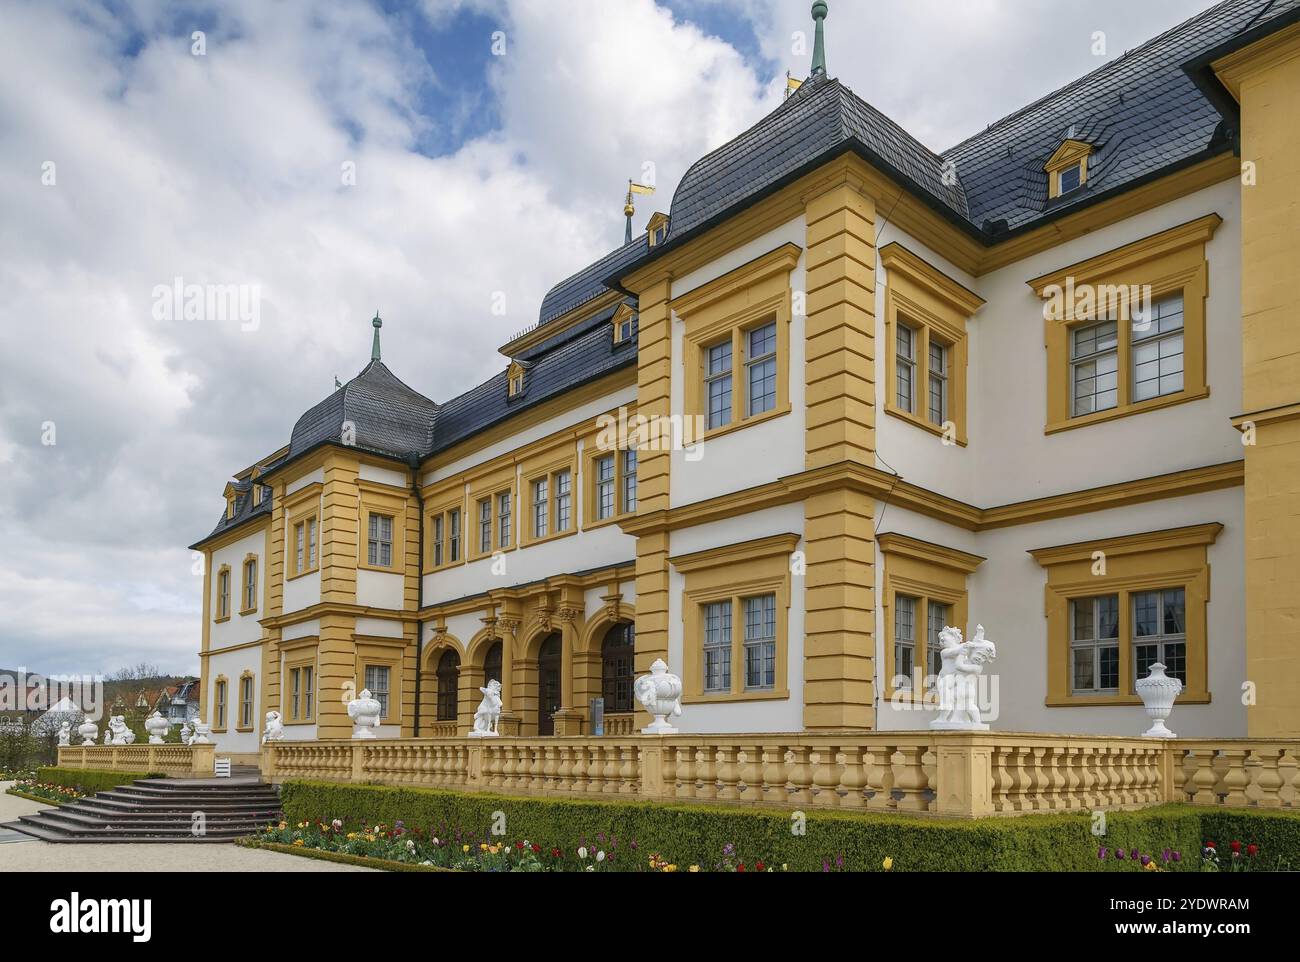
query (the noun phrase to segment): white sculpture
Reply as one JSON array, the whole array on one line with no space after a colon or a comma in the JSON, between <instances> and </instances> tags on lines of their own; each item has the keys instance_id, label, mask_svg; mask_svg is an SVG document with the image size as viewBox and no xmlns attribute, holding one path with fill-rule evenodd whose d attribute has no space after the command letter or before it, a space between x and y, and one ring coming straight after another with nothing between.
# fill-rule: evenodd
<instances>
[{"instance_id":1,"label":"white sculpture","mask_svg":"<svg viewBox=\"0 0 1300 962\"><path fill-rule=\"evenodd\" d=\"M357 739L372 739L376 737L373 731L379 724L382 707L379 701L373 697L369 689L364 689L359 696L348 703L347 711L354 724L352 738Z\"/></svg>"},{"instance_id":2,"label":"white sculpture","mask_svg":"<svg viewBox=\"0 0 1300 962\"><path fill-rule=\"evenodd\" d=\"M499 721L502 710L501 683L497 680L493 679L488 681L487 685L479 689L484 696L474 716L473 725L469 738L499 737Z\"/></svg>"},{"instance_id":3,"label":"white sculpture","mask_svg":"<svg viewBox=\"0 0 1300 962\"><path fill-rule=\"evenodd\" d=\"M180 731L180 739L183 745L190 745L193 737L193 730L189 719L186 719L182 724Z\"/></svg>"},{"instance_id":4,"label":"white sculpture","mask_svg":"<svg viewBox=\"0 0 1300 962\"><path fill-rule=\"evenodd\" d=\"M80 745L84 746L93 746L98 736L98 726L87 718L76 730L83 740Z\"/></svg>"},{"instance_id":5,"label":"white sculpture","mask_svg":"<svg viewBox=\"0 0 1300 962\"><path fill-rule=\"evenodd\" d=\"M1142 700L1147 714L1153 721L1152 726L1144 733L1143 737L1154 738L1176 738L1176 734L1169 730L1165 723L1171 712L1176 698L1182 692L1183 684L1179 679L1170 677L1165 674L1165 666L1158 662L1151 665L1149 675L1135 683L1135 689Z\"/></svg>"},{"instance_id":6,"label":"white sculpture","mask_svg":"<svg viewBox=\"0 0 1300 962\"><path fill-rule=\"evenodd\" d=\"M993 643L985 639L983 625L978 625L973 639L963 642L960 628L944 627L940 633L942 665L936 684L939 701L939 717L930 723L931 730L988 731L990 726L982 722L978 699L978 680L984 665L996 658L996 649Z\"/></svg>"},{"instance_id":7,"label":"white sculpture","mask_svg":"<svg viewBox=\"0 0 1300 962\"><path fill-rule=\"evenodd\" d=\"M210 739L207 737L210 731L209 727L205 722L196 719L193 723L193 734L188 744L192 745L201 744L211 744Z\"/></svg>"},{"instance_id":8,"label":"white sculpture","mask_svg":"<svg viewBox=\"0 0 1300 962\"><path fill-rule=\"evenodd\" d=\"M284 730L281 718L281 714L277 711L272 710L266 713L266 723L262 739L262 743L264 744L270 741L278 741L284 738Z\"/></svg>"},{"instance_id":9,"label":"white sculpture","mask_svg":"<svg viewBox=\"0 0 1300 962\"><path fill-rule=\"evenodd\" d=\"M683 691L682 680L676 675L668 672L668 667L663 660L658 659L651 665L650 674L641 676L635 680L633 690L638 702L654 717L654 721L642 730L642 734L659 735L677 734L678 730L667 723L667 715L680 716L682 712L680 699Z\"/></svg>"},{"instance_id":10,"label":"white sculpture","mask_svg":"<svg viewBox=\"0 0 1300 962\"><path fill-rule=\"evenodd\" d=\"M106 727L103 733L102 745L113 745L113 739L114 733L112 729L112 717L110 717L109 727Z\"/></svg>"},{"instance_id":11,"label":"white sculpture","mask_svg":"<svg viewBox=\"0 0 1300 962\"><path fill-rule=\"evenodd\" d=\"M167 733L170 728L170 722L161 716L160 712L156 711L144 721L144 726L149 735L149 744L163 744Z\"/></svg>"},{"instance_id":12,"label":"white sculpture","mask_svg":"<svg viewBox=\"0 0 1300 962\"><path fill-rule=\"evenodd\" d=\"M66 747L70 745L71 725L69 722L65 721L61 723L58 735L58 745L61 747Z\"/></svg>"},{"instance_id":13,"label":"white sculpture","mask_svg":"<svg viewBox=\"0 0 1300 962\"><path fill-rule=\"evenodd\" d=\"M124 716L111 716L106 734L106 745L110 743L107 738L111 734L111 744L118 746L128 745L134 743L134 734L125 723Z\"/></svg>"}]
</instances>

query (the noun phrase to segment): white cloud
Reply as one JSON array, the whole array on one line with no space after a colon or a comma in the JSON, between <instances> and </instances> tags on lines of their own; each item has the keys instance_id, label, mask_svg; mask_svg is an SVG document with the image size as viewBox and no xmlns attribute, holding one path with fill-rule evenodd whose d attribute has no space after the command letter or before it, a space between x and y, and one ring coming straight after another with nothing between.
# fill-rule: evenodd
<instances>
[{"instance_id":1,"label":"white cloud","mask_svg":"<svg viewBox=\"0 0 1300 962\"><path fill-rule=\"evenodd\" d=\"M403 24L364 4L221 3L203 57L192 56L185 13L140 0L122 23L95 6L8 5L0 52L0 373L0 668L22 663L42 671L110 669L147 658L179 671L197 669L200 596L184 545L203 535L217 519L225 478L286 442L295 417L361 368L369 356L371 313L383 311L385 352L398 376L438 401L463 391L505 366L495 348L533 321L547 288L622 242L622 190L653 161L661 193L640 200L638 228L653 209L666 209L685 167L777 106L783 79L764 78L732 48L647 1L426 0L425 13L443 26L466 7L503 18L508 54L489 66L503 127L437 159L413 151L432 125L457 127L474 99L424 117L422 93L449 90L444 68L415 47ZM1043 14L1041 4L944 4L834 1L828 28L831 71L937 148L1087 67L1058 54L1097 15ZM258 285L262 326L246 333L234 322L153 321L151 291L179 276L192 283ZM806 70L786 52L790 31L808 28L806 2L729 0L734 16L753 16L763 49L777 62ZM1167 11L1195 3L1102 4L1149 34L1178 18ZM496 291L507 293L508 317L489 312ZM41 424L56 422L58 444L41 445ZM42 163L57 164L57 185L41 185ZM355 162L357 186L341 184L341 164ZM490 36L464 38L489 56Z\"/></svg>"}]
</instances>

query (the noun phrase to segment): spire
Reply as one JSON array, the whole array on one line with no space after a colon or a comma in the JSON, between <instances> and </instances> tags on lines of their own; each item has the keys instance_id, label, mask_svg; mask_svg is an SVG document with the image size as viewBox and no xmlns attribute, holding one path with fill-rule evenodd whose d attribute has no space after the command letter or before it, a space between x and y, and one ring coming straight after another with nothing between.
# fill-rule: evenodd
<instances>
[{"instance_id":1,"label":"spire","mask_svg":"<svg viewBox=\"0 0 1300 962\"><path fill-rule=\"evenodd\" d=\"M812 5L811 14L816 23L814 48L811 69L812 76L826 76L826 64L823 23L828 14L828 6L825 0L817 0Z\"/></svg>"},{"instance_id":2,"label":"spire","mask_svg":"<svg viewBox=\"0 0 1300 962\"><path fill-rule=\"evenodd\" d=\"M380 329L382 326L382 320L377 311L372 323L374 330L372 350L372 361L379 362L381 358L380 339Z\"/></svg>"},{"instance_id":3,"label":"spire","mask_svg":"<svg viewBox=\"0 0 1300 962\"><path fill-rule=\"evenodd\" d=\"M625 245L630 244L633 238L632 220L635 213L633 194L651 195L656 191L653 186L637 183L629 179L624 211L626 220L625 239Z\"/></svg>"}]
</instances>

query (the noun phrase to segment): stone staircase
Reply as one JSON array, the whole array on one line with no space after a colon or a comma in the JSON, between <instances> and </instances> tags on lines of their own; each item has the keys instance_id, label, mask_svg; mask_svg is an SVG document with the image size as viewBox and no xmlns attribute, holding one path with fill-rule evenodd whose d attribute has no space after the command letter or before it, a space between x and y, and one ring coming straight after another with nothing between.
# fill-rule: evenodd
<instances>
[{"instance_id":1,"label":"stone staircase","mask_svg":"<svg viewBox=\"0 0 1300 962\"><path fill-rule=\"evenodd\" d=\"M281 820L279 791L253 774L216 779L144 779L49 809L0 826L51 842L147 843L158 842L226 842L260 832L269 822Z\"/></svg>"}]
</instances>

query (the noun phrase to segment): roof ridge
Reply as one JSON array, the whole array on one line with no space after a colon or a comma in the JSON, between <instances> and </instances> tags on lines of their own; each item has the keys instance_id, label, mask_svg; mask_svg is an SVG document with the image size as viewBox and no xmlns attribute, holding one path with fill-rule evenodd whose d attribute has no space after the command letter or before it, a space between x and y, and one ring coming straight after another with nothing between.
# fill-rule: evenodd
<instances>
[{"instance_id":1,"label":"roof ridge","mask_svg":"<svg viewBox=\"0 0 1300 962\"><path fill-rule=\"evenodd\" d=\"M1195 22L1205 19L1239 2L1239 0L1222 0L1222 1L1167 29L1161 33L1099 66L1093 70L1036 99L1030 103L991 123L984 128L941 152L938 156L945 158L971 143L990 134L996 129L1004 126L1096 76L1114 68L1140 53L1147 51ZM1250 22L1255 21L1262 12L1272 5L1275 0L1262 0L1262 6Z\"/></svg>"}]
</instances>

